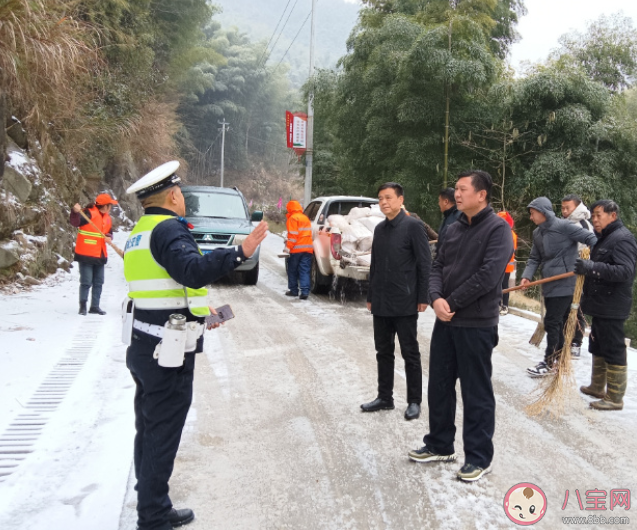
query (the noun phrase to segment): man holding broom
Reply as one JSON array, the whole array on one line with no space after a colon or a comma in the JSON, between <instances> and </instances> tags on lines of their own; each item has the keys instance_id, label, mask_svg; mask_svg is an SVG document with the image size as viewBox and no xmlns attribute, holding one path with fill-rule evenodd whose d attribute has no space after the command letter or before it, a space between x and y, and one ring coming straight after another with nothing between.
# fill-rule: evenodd
<instances>
[{"instance_id":1,"label":"man holding broom","mask_svg":"<svg viewBox=\"0 0 637 530\"><path fill-rule=\"evenodd\" d=\"M577 243L583 243L590 247L596 243L597 239L594 234L565 220L556 217L549 199L545 197L539 197L531 202L528 206L530 218L537 226L533 233L533 242L530 254L520 285L528 285L536 271L540 269L544 278L573 271L574 265L577 258ZM564 344L564 327L568 318L575 288L575 276L543 284L542 291L545 302L546 312L543 323L547 333L547 343L544 360L535 366L526 369L531 377L544 377L551 373L555 362Z\"/></svg>"},{"instance_id":2,"label":"man holding broom","mask_svg":"<svg viewBox=\"0 0 637 530\"><path fill-rule=\"evenodd\" d=\"M632 302L632 288L637 258L637 242L631 232L626 228L618 217L620 207L612 200L600 200L591 205L593 227L599 239L591 254L590 260L577 260L575 264L575 272L585 276L583 291L582 308L585 314L593 316L589 344L589 351L592 355L592 369L591 384L580 388L580 392L601 399L590 403L591 408L599 410L622 410L627 383L627 359L624 330L624 323L630 313Z\"/></svg>"}]
</instances>

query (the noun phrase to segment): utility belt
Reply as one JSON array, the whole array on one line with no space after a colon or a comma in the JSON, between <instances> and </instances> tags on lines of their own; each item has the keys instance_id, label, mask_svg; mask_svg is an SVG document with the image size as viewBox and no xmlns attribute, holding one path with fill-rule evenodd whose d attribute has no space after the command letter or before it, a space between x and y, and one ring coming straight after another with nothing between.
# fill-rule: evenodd
<instances>
[{"instance_id":1,"label":"utility belt","mask_svg":"<svg viewBox=\"0 0 637 530\"><path fill-rule=\"evenodd\" d=\"M131 345L132 333L133 329L161 339L154 351L154 358L158 360L159 365L165 367L179 367L183 365L185 353L190 353L195 351L198 339L203 335L206 326L195 321L187 322L185 316L177 313L170 315L169 321L163 326L143 322L134 318L134 300L126 299L124 303L122 342L127 345Z\"/></svg>"}]
</instances>

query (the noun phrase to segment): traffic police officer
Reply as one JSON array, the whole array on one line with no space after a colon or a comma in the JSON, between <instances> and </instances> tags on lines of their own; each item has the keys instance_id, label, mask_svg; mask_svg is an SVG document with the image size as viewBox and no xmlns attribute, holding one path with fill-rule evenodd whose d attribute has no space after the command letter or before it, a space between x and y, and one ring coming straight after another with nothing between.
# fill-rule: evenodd
<instances>
[{"instance_id":1,"label":"traffic police officer","mask_svg":"<svg viewBox=\"0 0 637 530\"><path fill-rule=\"evenodd\" d=\"M187 413L191 404L195 354L203 350L204 317L210 314L205 286L223 277L252 255L266 235L268 224L262 221L240 246L215 250L203 256L190 232L185 216L184 197L179 186L181 180L176 173L180 162L173 161L156 168L130 187L127 192L136 194L145 210L129 237L125 248L124 271L129 287L129 297L133 302L133 322L131 342L127 350L127 365L136 384L136 392L134 400L136 436L134 446L134 458L136 478L138 525L139 530L167 530L191 522L195 517L191 509L174 509L168 494L168 486ZM183 366L172 368L160 366L154 356L170 315L176 313L186 316L186 322L197 322L198 336L194 350L185 352Z\"/></svg>"}]
</instances>

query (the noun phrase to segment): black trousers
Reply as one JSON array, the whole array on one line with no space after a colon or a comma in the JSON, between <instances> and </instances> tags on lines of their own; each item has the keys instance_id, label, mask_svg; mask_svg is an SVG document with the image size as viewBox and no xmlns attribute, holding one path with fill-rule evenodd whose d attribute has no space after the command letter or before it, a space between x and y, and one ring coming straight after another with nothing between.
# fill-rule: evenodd
<instances>
[{"instance_id":1,"label":"black trousers","mask_svg":"<svg viewBox=\"0 0 637 530\"><path fill-rule=\"evenodd\" d=\"M578 325L574 336L573 343L579 346L581 346L585 332L587 324L586 319L580 306L578 310Z\"/></svg>"},{"instance_id":2,"label":"black trousers","mask_svg":"<svg viewBox=\"0 0 637 530\"><path fill-rule=\"evenodd\" d=\"M491 352L498 343L498 326L482 328L453 327L436 320L431 340L429 367L428 402L429 412L429 432L424 438L424 443L437 454L445 455L454 454L456 399L456 382L459 377L464 411L463 422L463 440L465 456L465 462L484 468L490 465L494 452L492 440L495 427L495 399L491 380L492 374Z\"/></svg>"},{"instance_id":3,"label":"black trousers","mask_svg":"<svg viewBox=\"0 0 637 530\"><path fill-rule=\"evenodd\" d=\"M592 317L591 331L589 339L589 352L594 355L603 357L608 364L619 366L627 366L627 355L625 341L624 324L625 320L615 319L604 319L597 317Z\"/></svg>"},{"instance_id":4,"label":"black trousers","mask_svg":"<svg viewBox=\"0 0 637 530\"><path fill-rule=\"evenodd\" d=\"M509 287L509 283L510 275L512 273L505 273L502 284L502 289L505 290ZM502 297L502 301L501 305L504 307L508 307L509 303L509 299L510 293L503 293Z\"/></svg>"},{"instance_id":5,"label":"black trousers","mask_svg":"<svg viewBox=\"0 0 637 530\"><path fill-rule=\"evenodd\" d=\"M397 334L405 366L407 389L407 402L420 404L422 400L422 374L421 359L417 337L417 327L418 313L414 315L395 317L389 317L373 316L374 335L378 372L378 397L387 400L393 400L395 352L395 338Z\"/></svg>"},{"instance_id":6,"label":"black trousers","mask_svg":"<svg viewBox=\"0 0 637 530\"><path fill-rule=\"evenodd\" d=\"M134 463L137 482L136 487L138 498L137 510L139 530L172 530L166 516L173 506L168 494L168 487L187 414L192 401L192 389L195 360L195 353L186 353L184 365L178 368L163 368L153 357L154 345L134 338L127 351L127 365L137 386L134 401L136 435L134 445Z\"/></svg>"},{"instance_id":7,"label":"black trousers","mask_svg":"<svg viewBox=\"0 0 637 530\"><path fill-rule=\"evenodd\" d=\"M544 325L547 335L547 346L545 352L545 362L549 364L556 359L556 353L564 347L564 330L568 317L573 296L566 296L545 298L545 306L546 312L544 318Z\"/></svg>"}]
</instances>

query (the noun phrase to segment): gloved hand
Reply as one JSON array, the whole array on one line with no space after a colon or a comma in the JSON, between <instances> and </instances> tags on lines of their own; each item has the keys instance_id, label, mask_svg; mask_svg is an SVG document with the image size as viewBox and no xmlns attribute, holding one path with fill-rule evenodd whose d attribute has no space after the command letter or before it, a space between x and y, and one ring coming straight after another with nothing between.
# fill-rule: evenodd
<instances>
[{"instance_id":1,"label":"gloved hand","mask_svg":"<svg viewBox=\"0 0 637 530\"><path fill-rule=\"evenodd\" d=\"M579 275L585 275L592 271L593 267L593 262L589 260L585 260L578 257L575 262L574 272Z\"/></svg>"}]
</instances>

